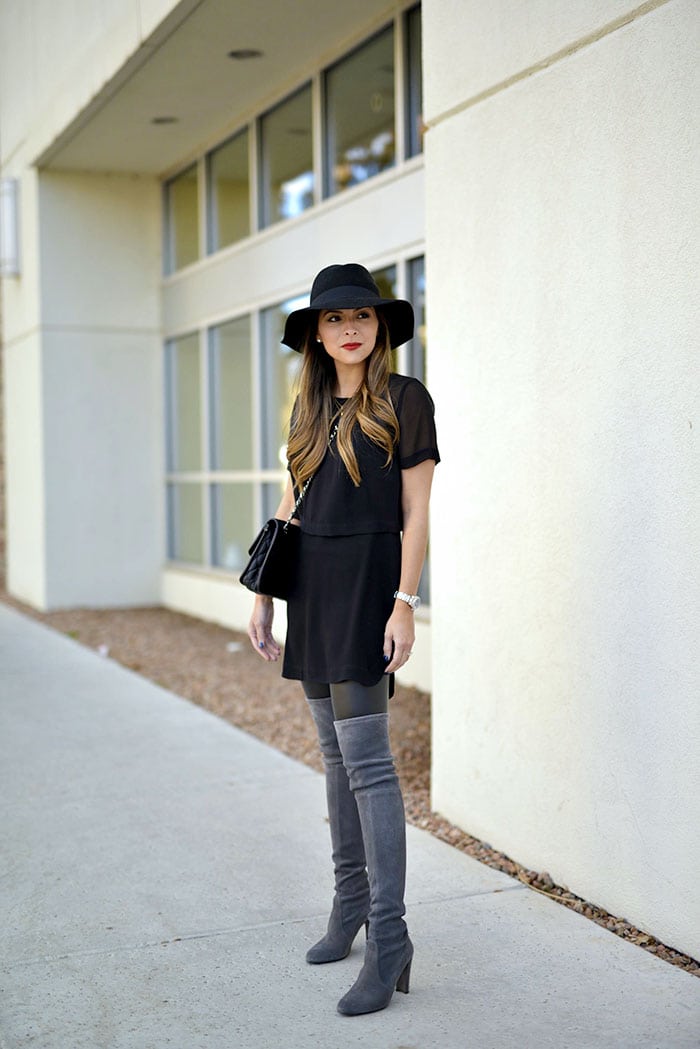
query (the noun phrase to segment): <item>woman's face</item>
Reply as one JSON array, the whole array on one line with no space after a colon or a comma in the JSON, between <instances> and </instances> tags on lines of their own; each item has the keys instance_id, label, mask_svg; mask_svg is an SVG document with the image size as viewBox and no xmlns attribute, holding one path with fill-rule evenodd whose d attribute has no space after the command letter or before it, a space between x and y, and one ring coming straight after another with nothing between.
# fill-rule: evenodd
<instances>
[{"instance_id":1,"label":"woman's face","mask_svg":"<svg viewBox=\"0 0 700 1049\"><path fill-rule=\"evenodd\" d=\"M375 347L378 329L378 319L374 308L370 307L338 310L321 310L318 322L318 335L327 353L337 364L350 365L365 362Z\"/></svg>"}]
</instances>

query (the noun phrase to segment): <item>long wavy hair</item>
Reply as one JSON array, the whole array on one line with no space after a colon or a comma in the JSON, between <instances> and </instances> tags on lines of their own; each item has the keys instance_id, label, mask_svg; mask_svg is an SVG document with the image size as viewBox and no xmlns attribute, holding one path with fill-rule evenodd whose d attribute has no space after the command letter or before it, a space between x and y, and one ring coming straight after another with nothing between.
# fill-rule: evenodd
<instances>
[{"instance_id":1,"label":"long wavy hair","mask_svg":"<svg viewBox=\"0 0 700 1049\"><path fill-rule=\"evenodd\" d=\"M388 329L379 309L375 311L379 322L375 347L366 362L365 374L359 389L343 405L341 414L334 393L337 378L334 361L316 340L316 323L310 324L303 343L303 362L298 383L298 391L292 418L287 453L293 479L298 489L318 470L328 448L329 435L334 424L339 424L335 443L339 454L355 486L360 486L361 476L351 436L357 423L364 434L386 454L385 467L391 463L399 435L399 424L389 392L389 377L391 369L391 349Z\"/></svg>"}]
</instances>

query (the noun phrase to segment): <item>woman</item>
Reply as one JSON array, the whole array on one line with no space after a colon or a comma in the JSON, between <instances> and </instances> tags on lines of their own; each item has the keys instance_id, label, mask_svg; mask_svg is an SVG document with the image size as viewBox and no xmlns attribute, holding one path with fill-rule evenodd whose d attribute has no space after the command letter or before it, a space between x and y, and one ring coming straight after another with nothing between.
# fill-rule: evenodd
<instances>
[{"instance_id":1,"label":"woman","mask_svg":"<svg viewBox=\"0 0 700 1049\"><path fill-rule=\"evenodd\" d=\"M403 801L389 744L388 711L394 672L407 662L415 640L414 613L420 602L416 593L425 556L432 475L438 458L431 397L419 381L390 373L390 351L413 336L413 309L407 301L382 298L368 270L356 263L325 267L313 281L309 308L294 311L287 319L282 342L304 355L299 392L292 415L288 448L290 480L275 516L287 519L306 480L313 478L298 509L301 537L297 580L288 601L288 628L282 676L301 680L318 732L324 762L335 875L335 894L326 935L306 953L309 964L329 963L347 956L362 925L368 930L365 960L357 981L337 1006L342 1015L356 1015L386 1008L395 989L408 993L413 949L404 920L405 824ZM248 632L253 645L264 660L278 660L281 651L272 635L273 599L257 596Z\"/></svg>"}]
</instances>

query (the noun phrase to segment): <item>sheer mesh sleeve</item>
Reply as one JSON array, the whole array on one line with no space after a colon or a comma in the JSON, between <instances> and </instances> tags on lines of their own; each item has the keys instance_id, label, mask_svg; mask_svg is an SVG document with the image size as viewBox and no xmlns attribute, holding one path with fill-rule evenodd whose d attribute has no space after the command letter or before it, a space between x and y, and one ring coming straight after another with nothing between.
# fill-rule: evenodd
<instances>
[{"instance_id":1,"label":"sheer mesh sleeve","mask_svg":"<svg viewBox=\"0 0 700 1049\"><path fill-rule=\"evenodd\" d=\"M400 435L398 451L399 464L402 469L408 469L426 460L433 459L436 464L440 462L434 418L434 404L426 388L416 379L410 379L402 389L397 406L397 412L400 428Z\"/></svg>"}]
</instances>

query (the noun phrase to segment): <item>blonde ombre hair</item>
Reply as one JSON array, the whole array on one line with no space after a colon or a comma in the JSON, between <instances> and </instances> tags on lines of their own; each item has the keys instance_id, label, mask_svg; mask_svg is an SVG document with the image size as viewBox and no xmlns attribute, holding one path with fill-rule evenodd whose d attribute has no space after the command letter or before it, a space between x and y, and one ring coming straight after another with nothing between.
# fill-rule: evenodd
<instances>
[{"instance_id":1,"label":"blonde ombre hair","mask_svg":"<svg viewBox=\"0 0 700 1049\"><path fill-rule=\"evenodd\" d=\"M367 361L363 380L359 388L343 405L341 414L334 393L337 379L334 361L316 340L316 325L310 325L303 342L303 362L299 379L298 393L293 412L287 454L294 483L299 488L319 469L328 448L329 435L334 422L338 423L336 442L338 452L355 486L360 486L361 476L352 441L352 435L356 422L364 434L386 454L385 467L391 463L399 435L399 423L389 394L389 377L391 370L391 348L388 329L379 309L377 309L378 329L375 346Z\"/></svg>"}]
</instances>

